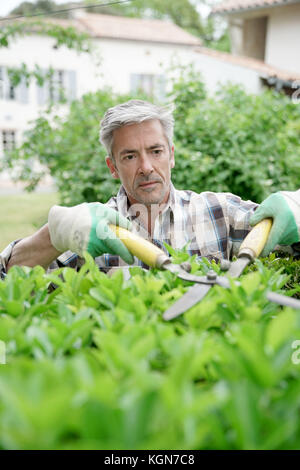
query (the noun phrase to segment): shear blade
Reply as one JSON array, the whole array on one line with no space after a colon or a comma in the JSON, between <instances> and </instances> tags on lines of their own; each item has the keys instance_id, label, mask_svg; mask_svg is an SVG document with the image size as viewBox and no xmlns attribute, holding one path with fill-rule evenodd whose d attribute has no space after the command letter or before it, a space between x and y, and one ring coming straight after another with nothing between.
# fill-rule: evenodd
<instances>
[{"instance_id":1,"label":"shear blade","mask_svg":"<svg viewBox=\"0 0 300 470\"><path fill-rule=\"evenodd\" d=\"M230 276L234 278L240 276L246 267L250 262L250 258L243 256L242 256L236 260L237 261L232 262L230 267L226 274L226 276Z\"/></svg>"},{"instance_id":2,"label":"shear blade","mask_svg":"<svg viewBox=\"0 0 300 470\"><path fill-rule=\"evenodd\" d=\"M206 294L212 286L212 284L195 284L177 301L163 314L163 320L170 320L180 315L189 309L200 301Z\"/></svg>"},{"instance_id":3,"label":"shear blade","mask_svg":"<svg viewBox=\"0 0 300 470\"><path fill-rule=\"evenodd\" d=\"M267 295L268 300L281 305L297 309L300 309L300 300L284 295L273 292L269 292Z\"/></svg>"}]
</instances>

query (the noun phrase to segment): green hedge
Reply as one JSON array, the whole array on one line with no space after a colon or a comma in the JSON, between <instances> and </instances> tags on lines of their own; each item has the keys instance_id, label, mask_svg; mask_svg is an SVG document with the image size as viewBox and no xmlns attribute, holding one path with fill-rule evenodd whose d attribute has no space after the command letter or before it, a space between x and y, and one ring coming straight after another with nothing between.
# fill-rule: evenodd
<instances>
[{"instance_id":1,"label":"green hedge","mask_svg":"<svg viewBox=\"0 0 300 470\"><path fill-rule=\"evenodd\" d=\"M0 365L0 448L7 449L298 449L300 445L300 350L293 349L294 341L300 340L300 320L299 311L281 307L266 300L265 290L279 291L284 285L292 289L285 294L299 292L299 278L293 268L294 281L278 269L278 261L273 254L267 261L268 268L260 261L256 261L256 271L245 273L240 286L228 290L215 286L203 301L173 322L162 321L162 314L190 285L168 272L146 271L133 267L131 280L125 281L121 272L116 272L112 278L100 273L90 257L78 273L68 267L46 276L42 268L11 268L5 281L0 283L0 339L6 343L6 364ZM192 271L200 274L208 271L209 263L204 260L199 264L192 258ZM175 253L174 260L179 262L188 257L183 253ZM48 292L50 281L58 286L52 293ZM213 269L219 272L219 266L212 264Z\"/></svg>"},{"instance_id":2,"label":"green hedge","mask_svg":"<svg viewBox=\"0 0 300 470\"><path fill-rule=\"evenodd\" d=\"M177 189L190 189L197 192L206 191L227 191L260 203L270 193L280 190L294 190L299 188L300 172L300 151L299 147L300 127L300 106L294 104L286 96L270 91L265 91L259 95L248 94L240 87L231 85L221 88L215 96L208 96L202 80L190 69L182 71L182 75L173 85L173 90L167 101L175 103L175 154L176 164L173 173L173 180ZM105 151L99 144L99 122L108 107L127 100L129 96L114 95L109 89L85 96L80 100L72 103L69 114L65 119L57 117L51 122L48 116L39 118L32 130L27 133L24 145L8 157L8 164L16 171L19 166L19 177L28 183L30 188L34 187L41 176L40 172L34 172L32 163L37 156L41 163L47 166L57 183L62 203L72 205L85 201L107 201L111 195L116 193L119 183L112 179L105 163Z\"/></svg>"}]
</instances>

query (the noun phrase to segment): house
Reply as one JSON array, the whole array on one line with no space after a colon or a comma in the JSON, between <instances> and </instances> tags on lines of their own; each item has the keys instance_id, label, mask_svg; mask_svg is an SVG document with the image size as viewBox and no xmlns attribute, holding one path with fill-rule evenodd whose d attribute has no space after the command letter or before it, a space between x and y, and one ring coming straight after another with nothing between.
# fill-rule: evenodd
<instances>
[{"instance_id":1,"label":"house","mask_svg":"<svg viewBox=\"0 0 300 470\"><path fill-rule=\"evenodd\" d=\"M93 54L89 54L76 52L65 47L54 48L54 39L47 36L42 36L33 31L29 34L13 41L9 48L0 48L0 155L22 141L23 133L45 107L50 98L55 102L59 102L61 90L69 101L108 85L116 92L125 93L143 90L159 99L163 97L169 85L167 79L166 72L174 60L190 63L193 61L194 48L201 44L199 40L171 22L156 20L148 20L87 13L78 11L71 20L53 19L48 20L65 27L72 26L78 30L89 34L93 44ZM33 70L36 63L44 73L51 67L54 71L52 78L41 87L33 80L28 88L23 80L16 88L12 83L7 72L7 68L18 67L23 63ZM62 106L63 113L67 106Z\"/></svg>"},{"instance_id":2,"label":"house","mask_svg":"<svg viewBox=\"0 0 300 470\"><path fill-rule=\"evenodd\" d=\"M266 85L271 86L275 85L277 89L284 88L290 95L293 89L293 82L297 81L299 87L300 69L300 50L298 46L300 39L300 0L225 0L214 7L212 13L225 16L229 23L232 47L231 53L236 57L235 61L243 63L248 60L251 65L256 64L257 68L261 67L261 77Z\"/></svg>"},{"instance_id":3,"label":"house","mask_svg":"<svg viewBox=\"0 0 300 470\"><path fill-rule=\"evenodd\" d=\"M265 0L229 0L216 6L212 13L226 15L231 25L233 49L231 54L203 47L200 40L170 22L94 14L89 14L78 10L71 20L53 19L48 20L63 26L71 26L90 35L94 47L93 54L78 53L65 47L54 48L54 40L47 36L41 36L33 32L29 35L15 40L8 49L0 47L0 155L22 141L23 133L45 107L50 98L59 103L62 88L68 101L109 85L114 92L133 93L140 89L161 100L170 86L170 66L179 64L184 65L192 64L202 76L209 93L213 93L220 85L229 82L243 85L247 92L258 93L266 86L282 89L291 96L300 85L299 52L296 46L300 34L299 1ZM44 72L51 66L55 72L50 81L41 87L32 81L28 88L24 81L14 88L7 73L8 67L19 67L23 62L32 69L36 63ZM67 106L60 106L61 112L67 112Z\"/></svg>"},{"instance_id":4,"label":"house","mask_svg":"<svg viewBox=\"0 0 300 470\"><path fill-rule=\"evenodd\" d=\"M194 63L195 68L201 75L208 91L211 95L218 89L228 83L240 85L249 93L258 94L262 92L266 87L270 88L274 88L278 91L283 91L292 98L295 102L299 101L300 74L291 72L269 65L258 59L244 56L240 56L203 47L196 47Z\"/></svg>"}]
</instances>

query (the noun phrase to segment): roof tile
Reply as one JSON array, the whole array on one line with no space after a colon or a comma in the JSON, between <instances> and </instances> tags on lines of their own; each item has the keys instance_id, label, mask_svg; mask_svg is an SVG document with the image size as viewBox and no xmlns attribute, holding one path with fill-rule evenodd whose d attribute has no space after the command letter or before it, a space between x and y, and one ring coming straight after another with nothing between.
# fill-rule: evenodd
<instances>
[{"instance_id":1,"label":"roof tile","mask_svg":"<svg viewBox=\"0 0 300 470\"><path fill-rule=\"evenodd\" d=\"M201 40L187 32L173 23L167 21L157 20L151 20L123 17L109 15L91 14L85 14L84 16L77 18L77 21L89 31L92 36L99 38L123 39L143 41L180 44L186 45L197 46L201 45Z\"/></svg>"},{"instance_id":2,"label":"roof tile","mask_svg":"<svg viewBox=\"0 0 300 470\"><path fill-rule=\"evenodd\" d=\"M226 0L212 8L212 13L233 13L239 11L251 10L260 8L264 8L285 5L285 4L298 3L300 0Z\"/></svg>"},{"instance_id":3,"label":"roof tile","mask_svg":"<svg viewBox=\"0 0 300 470\"><path fill-rule=\"evenodd\" d=\"M48 23L53 23L65 27L72 26L81 32L85 32L96 38L103 38L152 42L192 46L199 46L203 43L198 37L194 36L172 22L160 20L153 20L133 18L109 15L84 13L83 15L79 15L71 19L64 19L49 17L43 17L43 20ZM1 23L3 26L10 23L14 18L9 18ZM24 19L20 19L19 21L24 21Z\"/></svg>"},{"instance_id":4,"label":"roof tile","mask_svg":"<svg viewBox=\"0 0 300 470\"><path fill-rule=\"evenodd\" d=\"M275 77L281 80L288 81L293 81L300 80L300 74L295 73L279 69L276 67L269 65L262 61L257 59L251 58L244 56L238 56L225 52L221 52L216 50L203 47L198 47L200 48L196 48L196 52L207 55L222 61L228 62L235 65L249 68L258 72L262 78L271 77Z\"/></svg>"}]
</instances>

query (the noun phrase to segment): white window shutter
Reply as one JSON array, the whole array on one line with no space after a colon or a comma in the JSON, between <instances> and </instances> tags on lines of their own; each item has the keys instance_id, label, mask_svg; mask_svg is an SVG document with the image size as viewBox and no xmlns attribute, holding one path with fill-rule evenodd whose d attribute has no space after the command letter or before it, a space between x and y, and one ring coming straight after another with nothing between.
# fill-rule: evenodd
<instances>
[{"instance_id":1,"label":"white window shutter","mask_svg":"<svg viewBox=\"0 0 300 470\"><path fill-rule=\"evenodd\" d=\"M130 77L130 93L136 93L138 91L140 84L140 77L142 77L138 74L131 74Z\"/></svg>"},{"instance_id":2,"label":"white window shutter","mask_svg":"<svg viewBox=\"0 0 300 470\"><path fill-rule=\"evenodd\" d=\"M4 99L8 100L9 99L10 85L8 76L6 67L3 67L3 81L4 95Z\"/></svg>"},{"instance_id":3,"label":"white window shutter","mask_svg":"<svg viewBox=\"0 0 300 470\"><path fill-rule=\"evenodd\" d=\"M37 101L39 106L43 106L47 103L48 99L48 84L45 80L42 86L40 86L37 84L36 83L37 89ZM41 72L42 76L45 77L47 72L45 69L42 69Z\"/></svg>"},{"instance_id":4,"label":"white window shutter","mask_svg":"<svg viewBox=\"0 0 300 470\"><path fill-rule=\"evenodd\" d=\"M2 66L0 66L0 100L5 98L5 94L4 81L4 67Z\"/></svg>"},{"instance_id":5,"label":"white window shutter","mask_svg":"<svg viewBox=\"0 0 300 470\"><path fill-rule=\"evenodd\" d=\"M77 95L76 71L72 70L71 70L67 72L68 78L68 84L66 88L65 87L67 94L67 98L71 101L75 99L76 99Z\"/></svg>"},{"instance_id":6,"label":"white window shutter","mask_svg":"<svg viewBox=\"0 0 300 470\"><path fill-rule=\"evenodd\" d=\"M156 75L155 77L155 81L154 94L157 100L162 101L164 100L166 91L165 92L166 84L166 80L164 75Z\"/></svg>"},{"instance_id":7,"label":"white window shutter","mask_svg":"<svg viewBox=\"0 0 300 470\"><path fill-rule=\"evenodd\" d=\"M26 84L26 81L24 77L22 77L21 81L17 88L17 100L22 103L24 104L28 103L29 100L28 99L29 92L28 88Z\"/></svg>"}]
</instances>

